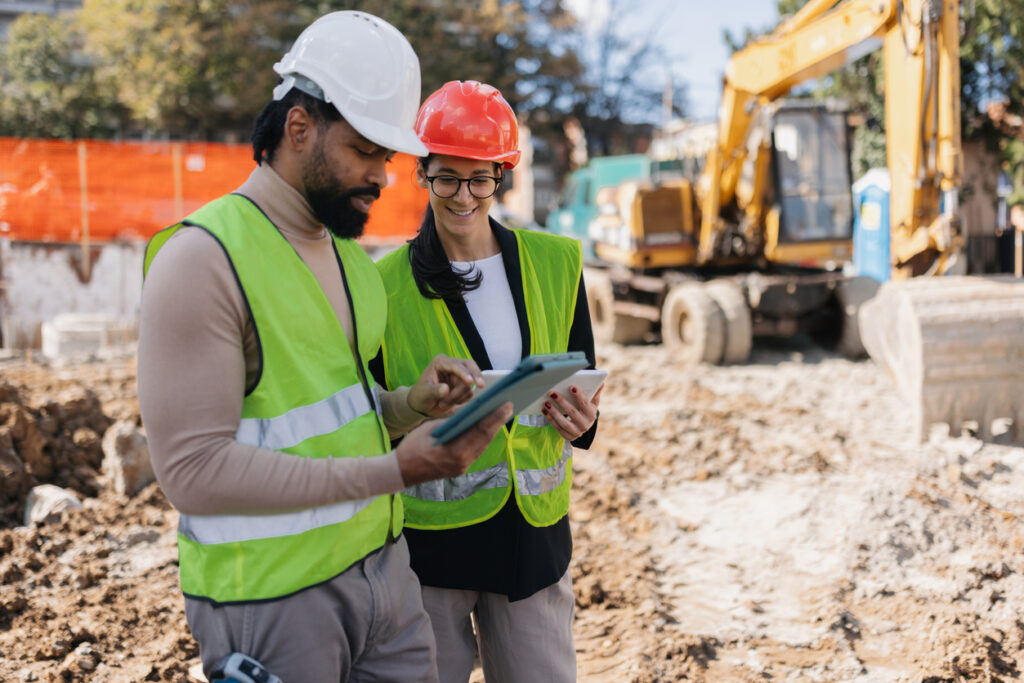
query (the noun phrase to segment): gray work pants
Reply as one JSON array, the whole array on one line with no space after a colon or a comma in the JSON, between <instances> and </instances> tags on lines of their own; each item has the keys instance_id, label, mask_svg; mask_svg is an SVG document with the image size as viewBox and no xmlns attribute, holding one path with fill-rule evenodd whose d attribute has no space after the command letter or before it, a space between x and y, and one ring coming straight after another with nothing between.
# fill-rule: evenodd
<instances>
[{"instance_id":1,"label":"gray work pants","mask_svg":"<svg viewBox=\"0 0 1024 683\"><path fill-rule=\"evenodd\" d=\"M327 683L351 681L436 682L435 643L428 617L422 606L419 582L410 568L408 547L403 536L358 562L332 580L277 600L216 606L201 600L185 598L185 615L193 636L199 644L204 671L208 677L215 664L226 654L237 651L252 656L286 683Z\"/></svg>"},{"instance_id":2,"label":"gray work pants","mask_svg":"<svg viewBox=\"0 0 1024 683\"><path fill-rule=\"evenodd\" d=\"M487 683L570 683L576 680L576 659L572 628L575 606L570 575L568 570L558 582L525 599L512 602L504 595L484 592L448 589L423 586L423 605L429 614L437 643L438 667L441 683L466 683L471 675L477 644ZM475 640L471 614L476 626Z\"/></svg>"}]
</instances>

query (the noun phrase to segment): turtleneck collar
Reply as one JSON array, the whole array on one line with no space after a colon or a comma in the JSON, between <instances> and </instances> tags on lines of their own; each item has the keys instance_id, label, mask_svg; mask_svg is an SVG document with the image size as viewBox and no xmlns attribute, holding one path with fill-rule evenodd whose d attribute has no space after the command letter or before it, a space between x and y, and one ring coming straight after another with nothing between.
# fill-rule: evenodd
<instances>
[{"instance_id":1,"label":"turtleneck collar","mask_svg":"<svg viewBox=\"0 0 1024 683\"><path fill-rule=\"evenodd\" d=\"M255 168L247 179L235 192L251 199L282 232L301 239L312 240L329 239L329 232L316 218L308 202L301 192L286 181L266 162Z\"/></svg>"}]
</instances>

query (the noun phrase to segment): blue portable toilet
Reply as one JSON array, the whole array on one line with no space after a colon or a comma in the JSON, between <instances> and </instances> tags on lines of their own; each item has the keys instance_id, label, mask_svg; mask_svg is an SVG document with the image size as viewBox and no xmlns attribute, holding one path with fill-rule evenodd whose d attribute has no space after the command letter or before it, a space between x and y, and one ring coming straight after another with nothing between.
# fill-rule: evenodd
<instances>
[{"instance_id":1,"label":"blue portable toilet","mask_svg":"<svg viewBox=\"0 0 1024 683\"><path fill-rule=\"evenodd\" d=\"M855 212L853 234L853 260L856 274L870 277L881 283L890 279L891 274L890 251L890 209L889 200L891 189L890 175L887 169L876 168L870 170L852 186Z\"/></svg>"}]
</instances>

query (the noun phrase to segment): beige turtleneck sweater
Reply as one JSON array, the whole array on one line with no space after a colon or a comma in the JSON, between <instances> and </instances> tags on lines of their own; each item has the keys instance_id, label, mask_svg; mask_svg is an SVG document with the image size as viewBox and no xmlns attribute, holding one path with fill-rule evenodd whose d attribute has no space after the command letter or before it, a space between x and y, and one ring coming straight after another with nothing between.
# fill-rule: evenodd
<instances>
[{"instance_id":1,"label":"beige turtleneck sweater","mask_svg":"<svg viewBox=\"0 0 1024 683\"><path fill-rule=\"evenodd\" d=\"M238 443L234 438L239 424L245 388L254 380L258 366L257 343L239 286L218 241L201 229L185 226L164 245L150 267L142 295L138 365L139 402L155 473L170 502L181 512L191 514L269 513L397 492L404 488L395 453L362 457L301 458ZM253 200L281 232L317 278L352 344L350 308L328 232L315 218L303 195L266 164L257 167L237 192ZM422 419L407 404L407 387L393 392L380 391L384 420L391 434L404 433Z\"/></svg>"}]
</instances>

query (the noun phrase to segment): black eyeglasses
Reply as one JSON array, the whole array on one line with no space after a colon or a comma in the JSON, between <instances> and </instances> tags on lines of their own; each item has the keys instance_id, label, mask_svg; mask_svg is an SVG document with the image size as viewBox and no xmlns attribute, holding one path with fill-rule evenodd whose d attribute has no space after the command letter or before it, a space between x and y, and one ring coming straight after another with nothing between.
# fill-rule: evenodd
<instances>
[{"instance_id":1,"label":"black eyeglasses","mask_svg":"<svg viewBox=\"0 0 1024 683\"><path fill-rule=\"evenodd\" d=\"M467 183L471 195L481 199L491 197L496 191L501 181L501 177L481 176L476 176L469 178L460 178L450 175L425 176L435 195L440 198L450 198L456 195L460 190L463 182Z\"/></svg>"}]
</instances>

